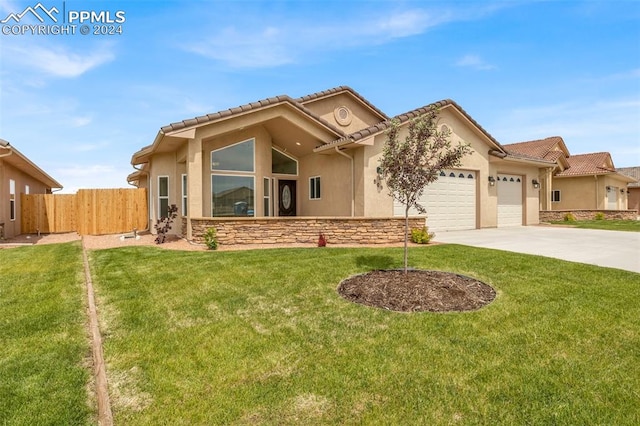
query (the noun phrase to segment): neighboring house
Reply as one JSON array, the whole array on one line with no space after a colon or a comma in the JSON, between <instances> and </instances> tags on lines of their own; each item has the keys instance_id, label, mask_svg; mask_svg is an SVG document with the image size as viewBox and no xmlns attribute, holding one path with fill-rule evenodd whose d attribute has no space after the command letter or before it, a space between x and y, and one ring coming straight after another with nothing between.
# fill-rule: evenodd
<instances>
[{"instance_id":1,"label":"neighboring house","mask_svg":"<svg viewBox=\"0 0 640 426\"><path fill-rule=\"evenodd\" d=\"M634 181L627 183L627 190L628 208L640 212L640 166L636 166L634 167L615 168L617 172L626 176L630 177Z\"/></svg>"},{"instance_id":2,"label":"neighboring house","mask_svg":"<svg viewBox=\"0 0 640 426\"><path fill-rule=\"evenodd\" d=\"M0 138L0 238L10 238L21 233L20 202L20 194L42 194L51 193L53 189L61 189L62 185L52 178L6 141Z\"/></svg>"},{"instance_id":3,"label":"neighboring house","mask_svg":"<svg viewBox=\"0 0 640 426\"><path fill-rule=\"evenodd\" d=\"M562 138L558 136L552 136L544 139L503 145L510 154L525 156L529 158L553 161L553 166L541 171L540 180L540 210L628 210L627 193L627 185L632 179L616 171L611 155L607 152L590 153L577 155L570 154Z\"/></svg>"},{"instance_id":4,"label":"neighboring house","mask_svg":"<svg viewBox=\"0 0 640 426\"><path fill-rule=\"evenodd\" d=\"M191 239L191 218L240 216L369 217L403 216L403 209L394 203L378 173L379 162L391 118L349 87L341 86L299 98L277 96L226 110L170 124L161 128L152 144L133 154L131 162L136 171L127 177L130 184L149 189L151 224L165 215L170 204L178 205L180 214L186 217L186 237ZM453 143L465 142L471 144L472 154L464 158L460 168L444 172L439 180L427 187L422 200L427 209L427 225L434 231L539 224L538 190L533 182L539 178L540 169L555 167L554 161L511 154L458 105L453 100L443 100L394 117L402 123L401 138L406 134L408 121L435 106L440 109L440 125L450 128Z\"/></svg>"}]
</instances>

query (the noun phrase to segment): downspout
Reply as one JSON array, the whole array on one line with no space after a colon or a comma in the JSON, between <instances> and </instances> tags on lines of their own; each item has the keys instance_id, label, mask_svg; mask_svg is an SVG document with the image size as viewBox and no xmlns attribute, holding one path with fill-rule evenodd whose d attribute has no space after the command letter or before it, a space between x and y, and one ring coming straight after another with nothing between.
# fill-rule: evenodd
<instances>
[{"instance_id":1,"label":"downspout","mask_svg":"<svg viewBox=\"0 0 640 426\"><path fill-rule=\"evenodd\" d=\"M333 147L337 153L349 159L351 163L351 217L354 217L355 213L355 185L354 181L355 175L354 166L354 158L339 150L339 147Z\"/></svg>"}]
</instances>

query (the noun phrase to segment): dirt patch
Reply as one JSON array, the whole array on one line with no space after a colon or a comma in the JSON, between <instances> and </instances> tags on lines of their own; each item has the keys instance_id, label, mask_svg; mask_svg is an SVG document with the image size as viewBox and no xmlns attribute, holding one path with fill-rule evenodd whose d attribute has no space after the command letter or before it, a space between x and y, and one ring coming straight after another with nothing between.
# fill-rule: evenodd
<instances>
[{"instance_id":1,"label":"dirt patch","mask_svg":"<svg viewBox=\"0 0 640 426\"><path fill-rule=\"evenodd\" d=\"M342 281L338 287L338 293L347 300L364 305L400 312L414 312L425 311L438 312L467 311L476 310L488 304L496 298L496 292L492 287L476 279L448 272L423 270L409 270L406 274L401 270L377 270L371 272L354 276Z\"/></svg>"}]
</instances>

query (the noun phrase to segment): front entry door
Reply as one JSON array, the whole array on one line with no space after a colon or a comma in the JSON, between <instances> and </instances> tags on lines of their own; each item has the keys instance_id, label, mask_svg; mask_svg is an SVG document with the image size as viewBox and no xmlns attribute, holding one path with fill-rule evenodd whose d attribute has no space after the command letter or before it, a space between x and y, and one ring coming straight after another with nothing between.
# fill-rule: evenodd
<instances>
[{"instance_id":1,"label":"front entry door","mask_svg":"<svg viewBox=\"0 0 640 426\"><path fill-rule=\"evenodd\" d=\"M279 188L279 216L296 216L296 181L292 180L279 180L278 186Z\"/></svg>"}]
</instances>

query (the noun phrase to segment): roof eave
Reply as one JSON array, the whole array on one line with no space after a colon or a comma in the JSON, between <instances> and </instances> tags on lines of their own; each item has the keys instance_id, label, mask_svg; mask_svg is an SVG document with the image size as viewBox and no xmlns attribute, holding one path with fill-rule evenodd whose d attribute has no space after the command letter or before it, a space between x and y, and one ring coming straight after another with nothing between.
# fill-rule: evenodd
<instances>
[{"instance_id":1,"label":"roof eave","mask_svg":"<svg viewBox=\"0 0 640 426\"><path fill-rule=\"evenodd\" d=\"M21 167L20 170L42 183L47 187L51 189L62 189L63 185L61 184L14 147L7 142L3 148L8 148L12 154L6 157L6 161L12 163L11 159L13 156L18 157L21 162L27 166L27 170ZM18 168L20 165L16 165Z\"/></svg>"},{"instance_id":2,"label":"roof eave","mask_svg":"<svg viewBox=\"0 0 640 426\"><path fill-rule=\"evenodd\" d=\"M517 157L509 154L503 158L504 161L522 163L533 165L541 167L552 167L556 165L556 162L551 161L547 160L528 158Z\"/></svg>"}]
</instances>

